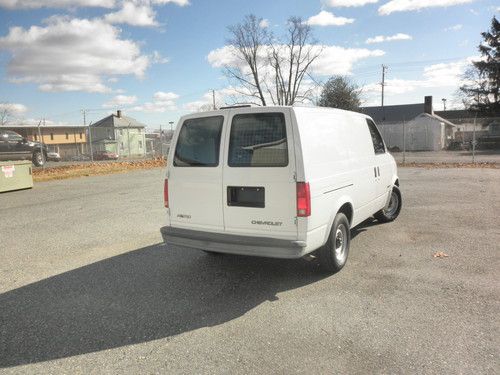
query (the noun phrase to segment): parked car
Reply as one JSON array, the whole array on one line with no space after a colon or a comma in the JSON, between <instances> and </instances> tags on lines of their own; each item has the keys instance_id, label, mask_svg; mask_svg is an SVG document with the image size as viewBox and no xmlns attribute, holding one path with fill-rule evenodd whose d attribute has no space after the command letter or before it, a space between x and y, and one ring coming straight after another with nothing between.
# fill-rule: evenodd
<instances>
[{"instance_id":1,"label":"parked car","mask_svg":"<svg viewBox=\"0 0 500 375\"><path fill-rule=\"evenodd\" d=\"M204 250L210 253L227 253L280 258L298 258L314 251L324 267L331 272L339 271L346 263L350 244L350 230L374 215L381 223L396 219L401 209L402 201L395 160L389 153L375 124L371 118L363 114L327 108L274 107L236 108L183 116L176 130L168 159L164 191L167 225L161 228L164 241L168 244Z\"/></svg>"},{"instance_id":2,"label":"parked car","mask_svg":"<svg viewBox=\"0 0 500 375\"><path fill-rule=\"evenodd\" d=\"M61 159L61 157L59 153L57 152L47 152L47 160L52 161L54 161L59 162Z\"/></svg>"},{"instance_id":3,"label":"parked car","mask_svg":"<svg viewBox=\"0 0 500 375\"><path fill-rule=\"evenodd\" d=\"M119 157L119 155L115 153L107 151L98 151L94 153L94 160L117 160Z\"/></svg>"},{"instance_id":4,"label":"parked car","mask_svg":"<svg viewBox=\"0 0 500 375\"><path fill-rule=\"evenodd\" d=\"M30 141L13 131L0 129L0 160L31 160L35 166L42 166L47 159L48 147L44 144Z\"/></svg>"}]
</instances>

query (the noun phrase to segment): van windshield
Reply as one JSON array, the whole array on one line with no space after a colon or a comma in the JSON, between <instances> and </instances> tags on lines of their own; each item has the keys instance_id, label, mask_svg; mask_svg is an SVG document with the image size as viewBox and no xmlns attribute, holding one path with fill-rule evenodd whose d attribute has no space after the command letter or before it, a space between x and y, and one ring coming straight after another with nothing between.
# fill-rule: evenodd
<instances>
[{"instance_id":1,"label":"van windshield","mask_svg":"<svg viewBox=\"0 0 500 375\"><path fill-rule=\"evenodd\" d=\"M285 119L283 113L259 113L257 114L244 114L234 116L231 127L229 149L229 155L228 164L232 167L283 167L288 165L288 152Z\"/></svg>"},{"instance_id":2,"label":"van windshield","mask_svg":"<svg viewBox=\"0 0 500 375\"><path fill-rule=\"evenodd\" d=\"M223 116L210 117L191 119L184 121L177 141L174 158L173 166L186 167L216 167L219 163L219 155L221 132L223 124Z\"/></svg>"}]
</instances>

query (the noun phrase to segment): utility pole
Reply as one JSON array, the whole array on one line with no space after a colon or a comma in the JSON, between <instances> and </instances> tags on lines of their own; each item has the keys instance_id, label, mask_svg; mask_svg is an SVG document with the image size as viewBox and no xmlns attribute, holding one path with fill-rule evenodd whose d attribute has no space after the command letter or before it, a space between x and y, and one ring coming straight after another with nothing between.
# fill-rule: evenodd
<instances>
[{"instance_id":1,"label":"utility pole","mask_svg":"<svg viewBox=\"0 0 500 375\"><path fill-rule=\"evenodd\" d=\"M385 79L385 75L388 68L387 66L382 64L382 73L381 90L381 103L382 109L384 106L384 95Z\"/></svg>"},{"instance_id":2,"label":"utility pole","mask_svg":"<svg viewBox=\"0 0 500 375\"><path fill-rule=\"evenodd\" d=\"M81 111L83 115L83 121L84 129L87 128L89 144L90 154L90 158L92 162L94 161L93 158L93 152L92 139L90 123L88 127L86 125L86 114L87 110L86 109L82 109Z\"/></svg>"},{"instance_id":3,"label":"utility pole","mask_svg":"<svg viewBox=\"0 0 500 375\"><path fill-rule=\"evenodd\" d=\"M43 126L45 126L45 119L44 117L42 121L39 122L38 127L38 136L40 143L40 150L42 161L42 167L43 169L45 164L44 160L45 158L43 150L43 141L40 127L43 121Z\"/></svg>"},{"instance_id":4,"label":"utility pole","mask_svg":"<svg viewBox=\"0 0 500 375\"><path fill-rule=\"evenodd\" d=\"M440 99L442 100L443 104L443 111L446 111L446 105L447 99L445 98Z\"/></svg>"},{"instance_id":5,"label":"utility pole","mask_svg":"<svg viewBox=\"0 0 500 375\"><path fill-rule=\"evenodd\" d=\"M213 106L213 110L216 110L216 105L215 96L215 92L213 89L212 91Z\"/></svg>"},{"instance_id":6,"label":"utility pole","mask_svg":"<svg viewBox=\"0 0 500 375\"><path fill-rule=\"evenodd\" d=\"M160 123L160 150L161 156L163 159L163 137L162 126Z\"/></svg>"},{"instance_id":7,"label":"utility pole","mask_svg":"<svg viewBox=\"0 0 500 375\"><path fill-rule=\"evenodd\" d=\"M383 119L385 120L384 100L385 77L386 71L388 68L386 65L382 64L382 72L381 91L381 104L383 115Z\"/></svg>"}]
</instances>

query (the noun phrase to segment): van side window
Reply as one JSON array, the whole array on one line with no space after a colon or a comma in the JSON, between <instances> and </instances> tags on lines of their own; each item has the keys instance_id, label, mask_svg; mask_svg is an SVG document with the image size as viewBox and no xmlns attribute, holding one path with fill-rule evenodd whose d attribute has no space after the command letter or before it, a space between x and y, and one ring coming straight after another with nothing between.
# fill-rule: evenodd
<instances>
[{"instance_id":1,"label":"van side window","mask_svg":"<svg viewBox=\"0 0 500 375\"><path fill-rule=\"evenodd\" d=\"M380 154L385 153L385 148L383 140L374 122L368 119L366 120L368 125L368 126L371 136L374 148L375 155L376 154Z\"/></svg>"},{"instance_id":2,"label":"van side window","mask_svg":"<svg viewBox=\"0 0 500 375\"><path fill-rule=\"evenodd\" d=\"M179 167L216 167L219 163L219 156L221 133L224 119L223 116L215 116L213 117L207 117L185 120L179 134L176 146L173 165Z\"/></svg>"},{"instance_id":3,"label":"van side window","mask_svg":"<svg viewBox=\"0 0 500 375\"><path fill-rule=\"evenodd\" d=\"M288 151L285 118L283 113L257 113L253 114L243 114L234 116L232 122L230 134L228 163L230 167L284 167L288 165Z\"/></svg>"}]
</instances>

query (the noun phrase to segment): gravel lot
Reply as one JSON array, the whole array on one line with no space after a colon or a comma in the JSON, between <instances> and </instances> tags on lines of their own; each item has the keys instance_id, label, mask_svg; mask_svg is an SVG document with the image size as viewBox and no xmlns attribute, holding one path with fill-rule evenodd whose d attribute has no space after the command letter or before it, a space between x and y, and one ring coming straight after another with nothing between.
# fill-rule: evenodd
<instances>
[{"instance_id":1,"label":"gravel lot","mask_svg":"<svg viewBox=\"0 0 500 375\"><path fill-rule=\"evenodd\" d=\"M0 372L13 373L378 373L499 373L500 321L499 249L500 237L500 169L412 169L399 169L405 208L395 223L380 225L374 221L354 230L348 265L333 277L320 272L315 261L263 259L233 256L212 257L196 251L162 246L159 228L163 224L162 191L163 171L159 170L40 183L30 190L0 194ZM432 258L438 250L450 255L446 258Z\"/></svg>"}]
</instances>

